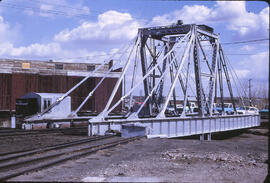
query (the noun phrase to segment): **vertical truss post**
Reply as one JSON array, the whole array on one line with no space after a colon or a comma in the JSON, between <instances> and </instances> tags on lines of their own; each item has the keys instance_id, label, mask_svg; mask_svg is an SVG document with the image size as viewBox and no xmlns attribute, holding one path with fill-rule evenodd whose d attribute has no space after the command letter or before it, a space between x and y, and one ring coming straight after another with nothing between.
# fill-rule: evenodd
<instances>
[{"instance_id":1,"label":"vertical truss post","mask_svg":"<svg viewBox=\"0 0 270 183\"><path fill-rule=\"evenodd\" d=\"M137 74L136 76L138 65L137 67L138 58L137 60L138 50L138 46L136 49L135 58L133 70L131 85L131 88L133 88L134 84L135 80L136 82L136 78ZM131 109L133 97L133 92L132 92L129 97L129 110Z\"/></svg>"},{"instance_id":2,"label":"vertical truss post","mask_svg":"<svg viewBox=\"0 0 270 183\"><path fill-rule=\"evenodd\" d=\"M184 85L184 83L181 75L181 73L178 77L179 82L183 92L184 94L187 89ZM177 61L174 61L174 66L177 71L178 68L177 59L174 59ZM190 104L188 99L187 98L187 102L189 110L190 110ZM174 56L175 58L175 55L173 55ZM174 52L172 53L174 54Z\"/></svg>"},{"instance_id":3,"label":"vertical truss post","mask_svg":"<svg viewBox=\"0 0 270 183\"><path fill-rule=\"evenodd\" d=\"M185 49L184 53L180 61L180 65L175 75L174 81L173 82L170 88L169 93L167 96L166 100L161 111L158 116L160 117L164 117L166 115L164 114L166 109L169 102L169 100L175 87L177 79L179 76L183 66L185 60L188 54L188 52L194 39L194 29L192 29L190 39L186 48Z\"/></svg>"},{"instance_id":4,"label":"vertical truss post","mask_svg":"<svg viewBox=\"0 0 270 183\"><path fill-rule=\"evenodd\" d=\"M204 111L203 98L202 83L201 76L201 72L199 56L198 50L199 52L198 45L198 40L199 39L195 39L194 49L193 53L194 59L194 68L196 84L196 90L198 105L199 112L199 116L204 116ZM195 31L196 38L197 38L197 32Z\"/></svg>"},{"instance_id":5,"label":"vertical truss post","mask_svg":"<svg viewBox=\"0 0 270 183\"><path fill-rule=\"evenodd\" d=\"M173 69L173 65L172 67L171 63L173 56L171 53L171 58L169 59L170 69L170 74L171 84L173 82L174 78ZM173 91L173 105L176 112L176 97L175 88Z\"/></svg>"},{"instance_id":6,"label":"vertical truss post","mask_svg":"<svg viewBox=\"0 0 270 183\"><path fill-rule=\"evenodd\" d=\"M171 83L172 83L174 79L173 71L173 67L174 66L170 65L173 59L173 52L171 52L170 57L168 59L170 67L169 66L170 71L170 75ZM175 89L174 87L173 94L173 105L176 112L176 94ZM169 43L169 49L171 50L173 47L175 43Z\"/></svg>"},{"instance_id":7,"label":"vertical truss post","mask_svg":"<svg viewBox=\"0 0 270 183\"><path fill-rule=\"evenodd\" d=\"M162 79L160 83L159 91L158 96L158 106L162 106L161 105L163 101L163 93L164 79ZM162 74L165 72L167 60L171 59L170 58L170 57L171 56L167 57L163 60L162 71L161 75ZM170 49L168 45L165 46L164 57L170 50Z\"/></svg>"},{"instance_id":8,"label":"vertical truss post","mask_svg":"<svg viewBox=\"0 0 270 183\"><path fill-rule=\"evenodd\" d=\"M216 78L216 80L215 80L215 96L214 96L214 102L217 103L217 81L218 79ZM218 61L217 64L218 64ZM216 77L218 77L216 76ZM217 75L217 74L216 75Z\"/></svg>"},{"instance_id":9,"label":"vertical truss post","mask_svg":"<svg viewBox=\"0 0 270 183\"><path fill-rule=\"evenodd\" d=\"M104 120L107 115L108 117L109 112L108 110L115 96L120 85L123 81L125 75L127 71L131 61L131 58L130 58L132 54L135 47L137 47L139 41L138 40L138 36L133 47L128 57L128 59L125 65L121 74L121 75L117 81L117 82L108 101L104 109L99 115L101 118L101 120ZM122 103L123 102L123 98L121 98ZM96 120L99 118L92 118Z\"/></svg>"},{"instance_id":10,"label":"vertical truss post","mask_svg":"<svg viewBox=\"0 0 270 183\"><path fill-rule=\"evenodd\" d=\"M223 90L223 86L222 71L222 66L221 61L222 57L221 59L221 54L219 54L220 60L219 58L218 67L218 74L219 80L220 94L222 109L222 115L224 112L224 99Z\"/></svg>"},{"instance_id":11,"label":"vertical truss post","mask_svg":"<svg viewBox=\"0 0 270 183\"><path fill-rule=\"evenodd\" d=\"M193 45L191 46L193 46L190 50L189 56L188 60L189 58L188 67L187 69L188 71L189 74L190 63L191 65L191 60L194 48L194 42ZM190 112L192 112L191 109L187 94L186 95L186 99L184 100L186 100L184 104L185 109L186 107L187 104L188 106L188 108ZM188 86L189 80L189 76L187 73L187 82L185 87L185 91L183 92L187 93Z\"/></svg>"},{"instance_id":12,"label":"vertical truss post","mask_svg":"<svg viewBox=\"0 0 270 183\"><path fill-rule=\"evenodd\" d=\"M234 99L233 95L232 88L229 75L227 67L226 62L223 51L220 45L220 53L222 56L221 62L222 64L226 79L228 88L229 90L230 95L234 110L235 114L236 112L236 108Z\"/></svg>"},{"instance_id":13,"label":"vertical truss post","mask_svg":"<svg viewBox=\"0 0 270 183\"><path fill-rule=\"evenodd\" d=\"M153 68L156 64L156 58L157 60L156 55L156 48L154 39L152 39L153 43L153 58L152 56ZM156 76L155 78L156 73L155 75L156 70L153 70L153 75L152 84L152 88L156 87L155 86L155 84Z\"/></svg>"},{"instance_id":14,"label":"vertical truss post","mask_svg":"<svg viewBox=\"0 0 270 183\"><path fill-rule=\"evenodd\" d=\"M185 117L183 116L185 116L187 101L187 90L188 86L187 88L189 80L189 75L190 61L190 54L189 52L189 56L187 68L186 81L185 89L184 94L184 101L183 110L181 116ZM189 109L190 111L190 106Z\"/></svg>"},{"instance_id":15,"label":"vertical truss post","mask_svg":"<svg viewBox=\"0 0 270 183\"><path fill-rule=\"evenodd\" d=\"M212 65L211 70L211 75L209 81L209 87L208 104L209 112L210 116L212 116L213 106L213 101L214 97L213 93L215 85L216 75L217 69L216 69L218 54L219 47L219 43L218 39L215 39L215 41L213 47Z\"/></svg>"},{"instance_id":16,"label":"vertical truss post","mask_svg":"<svg viewBox=\"0 0 270 183\"><path fill-rule=\"evenodd\" d=\"M142 34L144 33L140 32L140 36L141 40L140 47L141 65L142 69L142 76L144 77L146 75L148 66L147 65L146 54L145 45L146 47L146 42L148 38L149 37ZM144 85L145 99L149 94L150 86L149 82L149 78L148 77L143 80ZM152 105L151 107L149 100L146 104L146 111L148 111L151 117L152 113Z\"/></svg>"}]
</instances>

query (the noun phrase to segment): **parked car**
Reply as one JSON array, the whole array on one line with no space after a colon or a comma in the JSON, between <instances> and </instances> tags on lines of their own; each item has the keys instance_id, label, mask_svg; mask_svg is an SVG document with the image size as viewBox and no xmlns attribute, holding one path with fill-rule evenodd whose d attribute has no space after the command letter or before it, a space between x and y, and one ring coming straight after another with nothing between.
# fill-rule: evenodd
<instances>
[{"instance_id":1,"label":"parked car","mask_svg":"<svg viewBox=\"0 0 270 183\"><path fill-rule=\"evenodd\" d=\"M249 107L248 111L246 112L249 114L259 114L259 110L255 107Z\"/></svg>"},{"instance_id":2,"label":"parked car","mask_svg":"<svg viewBox=\"0 0 270 183\"><path fill-rule=\"evenodd\" d=\"M229 115L234 114L234 111L232 103L224 103L224 113L229 114ZM220 113L222 113L222 104L216 104L216 106L215 110L219 112Z\"/></svg>"},{"instance_id":3,"label":"parked car","mask_svg":"<svg viewBox=\"0 0 270 183\"><path fill-rule=\"evenodd\" d=\"M192 114L198 114L199 112L199 108L198 107L194 107L193 110ZM217 111L215 107L213 107L212 114L215 115L220 113ZM205 114L207 114L207 109L205 106L204 113Z\"/></svg>"},{"instance_id":4,"label":"parked car","mask_svg":"<svg viewBox=\"0 0 270 183\"><path fill-rule=\"evenodd\" d=\"M186 105L185 110L186 113L193 113L194 112L194 108L196 108L197 107L195 103L193 102L189 102L189 107L187 103ZM184 108L182 104L177 104L176 107L177 113L180 114L183 112L183 108Z\"/></svg>"},{"instance_id":5,"label":"parked car","mask_svg":"<svg viewBox=\"0 0 270 183\"><path fill-rule=\"evenodd\" d=\"M237 114L245 114L247 109L247 107L245 106L240 106L242 107L237 107L237 108L236 111L237 109Z\"/></svg>"},{"instance_id":6,"label":"parked car","mask_svg":"<svg viewBox=\"0 0 270 183\"><path fill-rule=\"evenodd\" d=\"M175 115L176 113L175 114L175 110L174 106L167 106L166 111L165 109L165 114L168 115Z\"/></svg>"},{"instance_id":7,"label":"parked car","mask_svg":"<svg viewBox=\"0 0 270 183\"><path fill-rule=\"evenodd\" d=\"M197 107L195 103L193 102L189 102L191 113L195 112L194 111L194 107L195 109Z\"/></svg>"},{"instance_id":8,"label":"parked car","mask_svg":"<svg viewBox=\"0 0 270 183\"><path fill-rule=\"evenodd\" d=\"M260 110L259 113L262 119L268 119L269 117L269 105L266 105L264 109Z\"/></svg>"},{"instance_id":9,"label":"parked car","mask_svg":"<svg viewBox=\"0 0 270 183\"><path fill-rule=\"evenodd\" d=\"M259 110L255 107L246 106L242 106L237 108L237 113L240 114L258 114L259 112Z\"/></svg>"},{"instance_id":10,"label":"parked car","mask_svg":"<svg viewBox=\"0 0 270 183\"><path fill-rule=\"evenodd\" d=\"M180 104L176 105L176 113L180 115L182 114L184 106L183 108L183 105L178 105ZM188 107L186 107L185 111L187 112L188 111Z\"/></svg>"}]
</instances>

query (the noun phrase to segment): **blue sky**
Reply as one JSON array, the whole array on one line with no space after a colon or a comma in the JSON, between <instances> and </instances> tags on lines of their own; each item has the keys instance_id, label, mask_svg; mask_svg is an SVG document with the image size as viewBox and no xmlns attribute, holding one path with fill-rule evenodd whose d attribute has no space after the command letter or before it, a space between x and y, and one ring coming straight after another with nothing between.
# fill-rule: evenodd
<instances>
[{"instance_id":1,"label":"blue sky","mask_svg":"<svg viewBox=\"0 0 270 183\"><path fill-rule=\"evenodd\" d=\"M181 19L186 23L206 24L214 28L215 32L220 34L222 43L261 39L269 37L269 7L266 2L258 1L205 1L173 1L141 0L101 0L97 1L81 0L74 1L70 0L30 0L26 1L18 0L3 0L0 4L0 58L10 58L46 60L52 59L56 61L85 62L99 62L107 56L99 56L113 53L127 43L136 36L138 28L142 27L162 25L167 25L176 22L176 20ZM224 45L224 50L237 73L244 83L251 77L258 87L268 88L269 56L269 41L262 41L260 42L251 42L244 44L232 44ZM92 56L91 59L85 59L86 56ZM59 59L60 58L77 58L75 59ZM83 57L79 59L76 57Z\"/></svg>"}]
</instances>

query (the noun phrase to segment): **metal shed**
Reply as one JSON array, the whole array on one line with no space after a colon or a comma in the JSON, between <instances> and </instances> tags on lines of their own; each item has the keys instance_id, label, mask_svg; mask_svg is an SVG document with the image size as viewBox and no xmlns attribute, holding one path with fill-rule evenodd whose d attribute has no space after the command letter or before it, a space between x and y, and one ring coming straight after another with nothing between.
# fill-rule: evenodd
<instances>
[{"instance_id":1,"label":"metal shed","mask_svg":"<svg viewBox=\"0 0 270 183\"><path fill-rule=\"evenodd\" d=\"M42 112L48 107L56 101L56 100L64 95L63 93L41 93L31 92L24 95L19 99L16 101L26 101L24 102L16 102L16 109L31 107L33 107L33 105L31 106L26 104L29 104L29 99L33 100L36 104L36 106L38 108L31 111L35 111L39 113ZM46 115L46 117L53 117L57 118L66 117L71 113L71 98L72 97L68 96L59 105L51 109Z\"/></svg>"}]
</instances>

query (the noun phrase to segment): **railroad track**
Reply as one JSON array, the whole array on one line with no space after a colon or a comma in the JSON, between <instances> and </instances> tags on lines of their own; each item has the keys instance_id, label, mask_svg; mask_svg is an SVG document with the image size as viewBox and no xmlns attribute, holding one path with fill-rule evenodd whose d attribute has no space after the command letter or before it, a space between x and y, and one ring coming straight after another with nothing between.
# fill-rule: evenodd
<instances>
[{"instance_id":1,"label":"railroad track","mask_svg":"<svg viewBox=\"0 0 270 183\"><path fill-rule=\"evenodd\" d=\"M33 130L29 131L21 130L15 129L17 130L0 130L0 137L14 136L29 135L37 135L41 134L56 133L73 134L71 133L75 132L75 134L79 134L80 130L83 133L87 134L87 128L85 127L80 127L76 128L71 128L55 129L51 129Z\"/></svg>"},{"instance_id":2,"label":"railroad track","mask_svg":"<svg viewBox=\"0 0 270 183\"><path fill-rule=\"evenodd\" d=\"M111 135L109 136L103 136L92 138L84 139L63 144L60 144L43 148L24 151L20 151L2 154L0 156L0 181L3 181L26 173L55 165L56 164L61 163L68 160L74 159L105 149L109 148L132 141L142 138L143 137L134 137L125 139L115 136Z\"/></svg>"}]
</instances>

